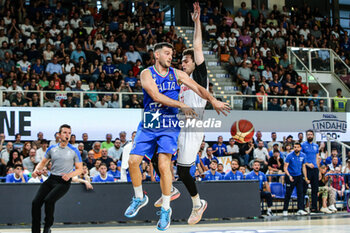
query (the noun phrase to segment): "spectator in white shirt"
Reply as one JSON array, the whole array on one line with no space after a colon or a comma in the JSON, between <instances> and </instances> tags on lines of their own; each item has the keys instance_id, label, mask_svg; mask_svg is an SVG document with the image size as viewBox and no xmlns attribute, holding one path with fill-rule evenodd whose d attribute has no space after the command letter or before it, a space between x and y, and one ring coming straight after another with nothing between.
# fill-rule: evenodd
<instances>
[{"instance_id":1,"label":"spectator in white shirt","mask_svg":"<svg viewBox=\"0 0 350 233\"><path fill-rule=\"evenodd\" d=\"M67 89L72 90L72 88L75 88L76 86L77 81L80 81L80 76L75 73L76 72L75 67L72 67L70 73L67 75L66 76L65 80L67 88Z\"/></svg>"},{"instance_id":2,"label":"spectator in white shirt","mask_svg":"<svg viewBox=\"0 0 350 233\"><path fill-rule=\"evenodd\" d=\"M239 11L238 10L236 17L235 16L234 20L237 24L240 28L241 27L243 26L245 21L244 17L242 17L242 13Z\"/></svg>"},{"instance_id":3,"label":"spectator in white shirt","mask_svg":"<svg viewBox=\"0 0 350 233\"><path fill-rule=\"evenodd\" d=\"M96 102L95 107L98 108L108 108L108 97L109 96L105 95L104 96L101 100Z\"/></svg>"},{"instance_id":4,"label":"spectator in white shirt","mask_svg":"<svg viewBox=\"0 0 350 233\"><path fill-rule=\"evenodd\" d=\"M26 18L25 21L25 23L21 25L21 33L26 37L30 37L30 35L33 31L34 33L34 29L33 27L30 23L30 22L29 18Z\"/></svg>"},{"instance_id":5,"label":"spectator in white shirt","mask_svg":"<svg viewBox=\"0 0 350 233\"><path fill-rule=\"evenodd\" d=\"M70 25L71 25L73 29L77 29L79 27L79 23L81 20L79 17L79 13L76 12L74 15L74 16L70 21Z\"/></svg>"},{"instance_id":6,"label":"spectator in white shirt","mask_svg":"<svg viewBox=\"0 0 350 233\"><path fill-rule=\"evenodd\" d=\"M266 147L264 147L264 142L260 140L258 143L258 146L255 150L254 148L253 156L254 154L254 159L260 162L261 166L261 170L264 172L266 172L268 167L268 162L269 156L268 151Z\"/></svg>"},{"instance_id":7,"label":"spectator in white shirt","mask_svg":"<svg viewBox=\"0 0 350 233\"><path fill-rule=\"evenodd\" d=\"M37 149L36 154L35 160L37 163L41 162L42 158L43 159L49 144L47 140L46 139L42 139L41 142L41 148Z\"/></svg>"},{"instance_id":8,"label":"spectator in white shirt","mask_svg":"<svg viewBox=\"0 0 350 233\"><path fill-rule=\"evenodd\" d=\"M140 52L135 51L134 46L132 45L129 46L129 51L125 54L127 57L127 61L132 63L135 64L137 60L143 61L142 60L142 59L139 53Z\"/></svg>"}]
</instances>

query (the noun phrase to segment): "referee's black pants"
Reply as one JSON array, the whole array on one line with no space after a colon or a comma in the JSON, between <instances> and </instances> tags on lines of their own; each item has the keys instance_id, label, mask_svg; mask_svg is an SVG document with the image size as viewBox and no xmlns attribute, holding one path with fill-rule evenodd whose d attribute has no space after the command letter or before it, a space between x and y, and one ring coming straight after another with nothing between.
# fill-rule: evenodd
<instances>
[{"instance_id":1,"label":"referee's black pants","mask_svg":"<svg viewBox=\"0 0 350 233\"><path fill-rule=\"evenodd\" d=\"M35 197L32 202L32 233L40 233L41 221L41 207L45 202L45 223L44 228L49 228L53 225L54 221L54 210L56 201L65 195L69 189L71 184L71 180L67 181L64 181L61 176L50 175L48 179L41 185Z\"/></svg>"},{"instance_id":2,"label":"referee's black pants","mask_svg":"<svg viewBox=\"0 0 350 233\"><path fill-rule=\"evenodd\" d=\"M284 206L283 210L286 211L288 211L289 204L290 198L293 192L294 188L295 187L296 187L297 193L297 202L298 210L304 210L304 193L303 189L304 187L304 183L303 176L301 175L297 176L292 176L293 178L293 183L290 179L289 176L285 176L286 188L286 192L284 202Z\"/></svg>"},{"instance_id":3,"label":"referee's black pants","mask_svg":"<svg viewBox=\"0 0 350 233\"><path fill-rule=\"evenodd\" d=\"M307 166L307 176L311 186L311 211L316 211L318 210L317 205L318 207L318 198L319 180L319 169L314 167L315 168L311 168ZM308 187L308 185L305 181L304 194L305 197L307 189Z\"/></svg>"}]
</instances>

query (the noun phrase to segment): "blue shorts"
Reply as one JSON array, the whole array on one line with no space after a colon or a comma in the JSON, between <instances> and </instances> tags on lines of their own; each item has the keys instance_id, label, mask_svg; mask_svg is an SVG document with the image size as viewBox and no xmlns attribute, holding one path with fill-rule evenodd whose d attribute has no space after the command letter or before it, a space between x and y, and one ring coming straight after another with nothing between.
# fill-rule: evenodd
<instances>
[{"instance_id":1,"label":"blue shorts","mask_svg":"<svg viewBox=\"0 0 350 233\"><path fill-rule=\"evenodd\" d=\"M172 128L148 129L144 128L142 121L138 127L131 152L129 154L134 154L142 156L146 156L150 160L151 160L155 152L162 153L170 154L174 155L177 151L177 144L178 138L180 131L180 127ZM158 147L157 151L155 151L157 146Z\"/></svg>"}]
</instances>

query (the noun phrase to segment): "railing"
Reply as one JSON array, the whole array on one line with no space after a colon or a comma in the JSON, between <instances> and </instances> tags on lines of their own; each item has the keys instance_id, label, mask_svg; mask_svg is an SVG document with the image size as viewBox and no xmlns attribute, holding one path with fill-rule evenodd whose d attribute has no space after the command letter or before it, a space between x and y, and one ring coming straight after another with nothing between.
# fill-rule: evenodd
<instances>
[{"instance_id":1,"label":"railing","mask_svg":"<svg viewBox=\"0 0 350 233\"><path fill-rule=\"evenodd\" d=\"M300 96L267 96L230 94L214 94L214 96L224 102L228 102L233 110L262 110L266 111L270 110L275 111L281 110L286 111L308 111L329 112L333 110L331 104L335 97L322 97ZM85 103L90 101L96 104L95 98L101 100L103 97L107 103L119 103L116 105L109 106L116 108L142 108L143 94L142 92L110 92L88 91L26 91L28 90L18 91L0 90L0 106L12 106L11 103L17 96L16 92L21 92L24 99L30 96L34 93L38 94L38 102L40 107L45 107L49 101L50 94L52 94L53 101L60 103L59 106L63 106L63 101L67 99L70 94L74 102L77 106L83 108ZM293 107L286 109L285 103L290 102ZM90 100L84 99L87 95ZM349 102L350 104L350 98L345 98ZM273 103L277 98L277 104ZM321 99L324 102L321 107ZM4 98L6 92L6 102ZM314 104L310 103L312 99ZM278 106L282 107L280 110Z\"/></svg>"},{"instance_id":2,"label":"railing","mask_svg":"<svg viewBox=\"0 0 350 233\"><path fill-rule=\"evenodd\" d=\"M350 84L350 67L344 62L342 58L331 49L325 48L315 48L293 47L288 47L289 62L293 64L296 71L304 71L311 74L311 75L321 87L323 86L319 81L315 74L313 76L311 72L324 73L328 73L332 74L336 77L342 81L342 87L350 91L348 87L343 82ZM308 79L309 75L307 75L306 81L308 85L309 80Z\"/></svg>"},{"instance_id":3,"label":"railing","mask_svg":"<svg viewBox=\"0 0 350 233\"><path fill-rule=\"evenodd\" d=\"M302 70L306 72L306 84L309 88L309 77L313 77L314 79L317 83L325 92L327 96L328 97L329 97L329 93L328 91L318 79L314 73L313 75L312 68L312 62L309 61L314 61L311 56L311 50L307 48L302 48L288 47L288 50L290 63L295 64L295 70ZM292 61L292 58L297 59L294 61Z\"/></svg>"},{"instance_id":4,"label":"railing","mask_svg":"<svg viewBox=\"0 0 350 233\"><path fill-rule=\"evenodd\" d=\"M336 139L325 133L321 132L321 134L327 138L327 147L330 154L331 148L331 141L335 142L336 143L341 147L342 163L342 171L343 173L346 167L346 149L350 149L350 146ZM350 174L346 174L346 175L350 175Z\"/></svg>"}]
</instances>

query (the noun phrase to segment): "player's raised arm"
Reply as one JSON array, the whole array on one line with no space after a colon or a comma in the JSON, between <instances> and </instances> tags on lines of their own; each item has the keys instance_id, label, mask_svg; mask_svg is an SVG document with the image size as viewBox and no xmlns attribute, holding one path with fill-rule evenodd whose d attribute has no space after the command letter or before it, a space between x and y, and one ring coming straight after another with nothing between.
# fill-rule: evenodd
<instances>
[{"instance_id":1,"label":"player's raised arm","mask_svg":"<svg viewBox=\"0 0 350 233\"><path fill-rule=\"evenodd\" d=\"M151 75L150 71L148 69L144 69L146 70L143 70L140 76L142 87L154 101L164 105L166 106L179 108L183 111L185 115L189 115L193 116L197 115L194 111L194 110L189 107L185 104L179 101L172 99L161 93L160 93L158 88L156 84Z\"/></svg>"},{"instance_id":2,"label":"player's raised arm","mask_svg":"<svg viewBox=\"0 0 350 233\"><path fill-rule=\"evenodd\" d=\"M208 101L212 104L214 109L216 110L218 114L223 113L226 117L226 112L230 112L230 107L228 103L226 103L219 101L208 92L208 91L193 80L184 72L176 69L175 71L179 80L180 83L184 84L196 93L202 98Z\"/></svg>"},{"instance_id":3,"label":"player's raised arm","mask_svg":"<svg viewBox=\"0 0 350 233\"><path fill-rule=\"evenodd\" d=\"M200 18L200 10L201 10L198 2L193 3L194 11L195 12L191 13L192 19L194 22L194 37L193 41L194 55L196 65L199 65L203 63L204 61L204 57L202 49L202 34Z\"/></svg>"}]
</instances>

